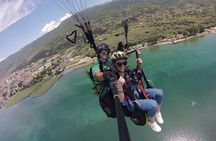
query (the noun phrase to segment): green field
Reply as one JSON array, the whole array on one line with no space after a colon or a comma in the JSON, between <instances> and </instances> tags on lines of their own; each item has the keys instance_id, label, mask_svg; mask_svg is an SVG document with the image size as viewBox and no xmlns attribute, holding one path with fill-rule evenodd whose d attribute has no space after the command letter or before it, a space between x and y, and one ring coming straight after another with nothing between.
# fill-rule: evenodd
<instances>
[{"instance_id":1,"label":"green field","mask_svg":"<svg viewBox=\"0 0 216 141\"><path fill-rule=\"evenodd\" d=\"M43 84L34 91L32 92L31 96L34 97L42 96L44 94L50 89L61 76L62 75L57 75L59 76L56 76L50 79L43 82Z\"/></svg>"},{"instance_id":2,"label":"green field","mask_svg":"<svg viewBox=\"0 0 216 141\"><path fill-rule=\"evenodd\" d=\"M29 96L35 97L40 96L46 93L54 84L61 76L60 75L58 76L52 77L51 79L42 81L37 83L34 85L19 92L15 95L9 98L9 100L4 104L4 108L5 106L6 108L11 106L17 103L23 99Z\"/></svg>"}]
</instances>

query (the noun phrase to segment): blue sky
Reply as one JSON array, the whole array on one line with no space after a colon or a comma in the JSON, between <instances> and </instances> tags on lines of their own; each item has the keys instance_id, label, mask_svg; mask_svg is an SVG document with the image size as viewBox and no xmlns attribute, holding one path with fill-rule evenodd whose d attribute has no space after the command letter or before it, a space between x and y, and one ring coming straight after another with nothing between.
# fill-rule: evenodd
<instances>
[{"instance_id":1,"label":"blue sky","mask_svg":"<svg viewBox=\"0 0 216 141\"><path fill-rule=\"evenodd\" d=\"M56 1L62 1L60 0L0 0L0 61L5 58L14 53L29 43L56 27L64 20L70 16L67 14L67 10L64 10ZM92 6L111 1L112 0L81 0L88 6Z\"/></svg>"}]
</instances>

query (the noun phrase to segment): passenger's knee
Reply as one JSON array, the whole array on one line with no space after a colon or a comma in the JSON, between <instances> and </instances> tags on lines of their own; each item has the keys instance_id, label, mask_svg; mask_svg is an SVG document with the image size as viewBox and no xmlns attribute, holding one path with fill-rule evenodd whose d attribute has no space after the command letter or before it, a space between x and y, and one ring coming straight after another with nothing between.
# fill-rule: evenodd
<instances>
[{"instance_id":1,"label":"passenger's knee","mask_svg":"<svg viewBox=\"0 0 216 141\"><path fill-rule=\"evenodd\" d=\"M163 95L163 90L162 89L158 89L157 91L157 95L162 98L164 94Z\"/></svg>"},{"instance_id":2,"label":"passenger's knee","mask_svg":"<svg viewBox=\"0 0 216 141\"><path fill-rule=\"evenodd\" d=\"M163 98L164 95L162 90L160 89L158 89L157 92L156 96L155 97L155 98L157 101L159 105L161 105Z\"/></svg>"}]
</instances>

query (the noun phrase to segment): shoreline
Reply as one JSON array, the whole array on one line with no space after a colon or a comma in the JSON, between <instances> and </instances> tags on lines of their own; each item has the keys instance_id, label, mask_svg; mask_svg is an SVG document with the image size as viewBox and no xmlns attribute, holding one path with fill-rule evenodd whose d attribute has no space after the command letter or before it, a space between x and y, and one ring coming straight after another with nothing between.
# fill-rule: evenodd
<instances>
[{"instance_id":1,"label":"shoreline","mask_svg":"<svg viewBox=\"0 0 216 141\"><path fill-rule=\"evenodd\" d=\"M130 47L131 48L136 47L140 50L147 48L150 48L156 46L171 44L177 44L182 42L187 41L193 38L198 37L204 36L210 34L215 34L216 32L216 27L212 27L212 28L207 29L206 28L204 32L200 33L197 34L192 36L180 38L181 39L176 39L174 43L172 43L169 41L158 41L158 43L151 45L146 45L148 44L142 45L144 44L138 44L134 46ZM79 63L79 62L72 65L65 69L62 74L64 75L65 74L74 70L75 69L89 65L97 60L97 58L95 57L90 59L85 62ZM134 49L128 49L130 50L126 50L129 52L133 50Z\"/></svg>"},{"instance_id":2,"label":"shoreline","mask_svg":"<svg viewBox=\"0 0 216 141\"><path fill-rule=\"evenodd\" d=\"M210 34L215 34L207 31L203 31L205 32L199 33L197 34L192 36L180 38L181 39L175 39L175 42L172 43L171 41L158 41L158 43L151 45L147 45L139 47L137 48L139 49L150 48L156 46L164 45L171 44L177 44L182 42L187 41L193 38L198 37L204 36ZM136 46L138 46L137 44Z\"/></svg>"},{"instance_id":3,"label":"shoreline","mask_svg":"<svg viewBox=\"0 0 216 141\"><path fill-rule=\"evenodd\" d=\"M72 65L66 67L64 71L62 73L63 75L72 71L81 67L83 67L89 65L97 60L97 58L95 57L93 58L92 58L88 60L85 62L79 62Z\"/></svg>"},{"instance_id":4,"label":"shoreline","mask_svg":"<svg viewBox=\"0 0 216 141\"><path fill-rule=\"evenodd\" d=\"M34 98L42 96L53 87L53 86L62 76L62 74L58 74L60 75L56 75L56 76L49 79L44 80L41 82L39 82L32 86L21 91L17 94L13 96L9 99L3 104L2 108L9 108L9 107L14 105L18 103L24 99L28 97L30 97Z\"/></svg>"}]
</instances>

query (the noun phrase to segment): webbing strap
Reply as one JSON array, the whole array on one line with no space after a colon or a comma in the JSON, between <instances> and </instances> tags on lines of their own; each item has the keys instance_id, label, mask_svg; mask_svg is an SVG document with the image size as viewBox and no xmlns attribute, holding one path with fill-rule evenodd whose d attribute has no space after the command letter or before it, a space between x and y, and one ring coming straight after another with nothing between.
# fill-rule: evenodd
<instances>
[{"instance_id":1,"label":"webbing strap","mask_svg":"<svg viewBox=\"0 0 216 141\"><path fill-rule=\"evenodd\" d=\"M140 86L143 96L147 99L148 99L148 97L146 93L143 85L141 81L142 80L138 80L138 82Z\"/></svg>"}]
</instances>

